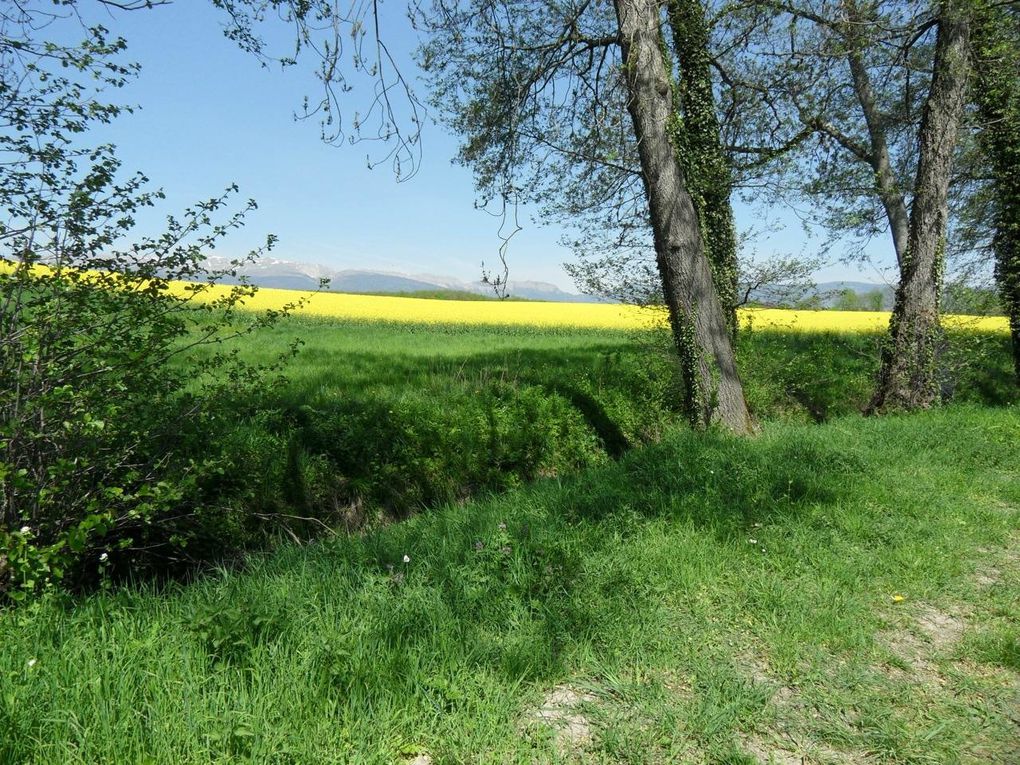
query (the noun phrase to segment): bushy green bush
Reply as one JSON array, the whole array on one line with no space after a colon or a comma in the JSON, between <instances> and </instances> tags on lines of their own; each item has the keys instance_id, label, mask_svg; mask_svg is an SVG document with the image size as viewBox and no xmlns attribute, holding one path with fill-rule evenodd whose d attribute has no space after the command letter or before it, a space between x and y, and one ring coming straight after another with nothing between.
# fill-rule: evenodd
<instances>
[{"instance_id":1,"label":"bushy green bush","mask_svg":"<svg viewBox=\"0 0 1020 765\"><path fill-rule=\"evenodd\" d=\"M212 244L211 237L198 235L198 242L183 243L203 227L203 218L224 202L221 198L199 206L161 238L119 253L107 249L108 232L90 230L68 243L67 231L77 220L61 219L50 239L32 231L32 242L17 236L6 237L0 284L0 559L0 591L13 597L74 572L77 579L89 570L156 556L175 558L204 522L200 512L208 488L227 464L227 457L211 448L232 398L263 386L263 370L247 367L228 352L213 353L201 371L170 362L197 344L216 343L239 331L230 316L251 290L243 285L212 296L204 295L221 275L203 272L200 252ZM209 280L184 294L174 293L167 280L172 277ZM92 197L93 206L81 204L68 215L99 215L109 202ZM130 198L117 199L120 211L132 210ZM252 316L249 329L272 318Z\"/></svg>"},{"instance_id":2,"label":"bushy green bush","mask_svg":"<svg viewBox=\"0 0 1020 765\"><path fill-rule=\"evenodd\" d=\"M274 420L251 425L234 435L232 449L249 454L245 461L256 469L244 471L244 484L234 488L248 493L245 502L265 513L286 512L315 515L319 520L336 521L345 509L363 504L392 518L487 491L504 490L545 473L560 471L606 459L596 442L596 436L567 402L537 386L498 384L472 395L444 396L441 402L414 396L393 400L358 397L298 406L281 412Z\"/></svg>"},{"instance_id":3,"label":"bushy green bush","mask_svg":"<svg viewBox=\"0 0 1020 765\"><path fill-rule=\"evenodd\" d=\"M5 100L0 121L0 389L0 598L19 598L53 581L86 578L125 562L134 568L155 557L172 559L219 520L202 515L206 490L227 460L208 446L228 397L261 385L264 371L239 362L235 353L218 350L206 356L202 369L172 362L201 345L211 345L274 320L281 312L238 319L236 310L254 290L243 284L214 292L214 284L235 274L242 261L215 273L203 268L204 254L242 220L249 207L219 223L213 221L230 194L200 203L179 219L169 218L164 234L126 246L120 244L133 230L135 215L162 195L146 191L144 176L122 180L112 146L84 147L75 141L92 123L112 120L122 109L96 100L97 86L120 87L133 69L116 61L124 41L108 39L104 28L84 30L86 41L70 48L37 40L38 26L51 17L32 10L5 12L0 71L0 93ZM191 288L172 288L174 278L196 282Z\"/></svg>"}]
</instances>

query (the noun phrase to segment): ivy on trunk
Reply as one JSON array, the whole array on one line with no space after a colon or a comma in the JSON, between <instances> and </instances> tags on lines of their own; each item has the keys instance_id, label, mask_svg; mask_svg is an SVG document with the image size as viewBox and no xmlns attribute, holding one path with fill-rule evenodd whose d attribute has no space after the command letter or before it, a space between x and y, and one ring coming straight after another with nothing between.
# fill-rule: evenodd
<instances>
[{"instance_id":1,"label":"ivy on trunk","mask_svg":"<svg viewBox=\"0 0 1020 765\"><path fill-rule=\"evenodd\" d=\"M980 143L991 169L994 198L994 232L992 245L995 261L995 276L1004 309L1009 318L1016 383L1020 386L1020 34L1017 30L1018 12L984 2L975 17L974 30L975 67L976 73L974 92L981 122Z\"/></svg>"},{"instance_id":2,"label":"ivy on trunk","mask_svg":"<svg viewBox=\"0 0 1020 765\"><path fill-rule=\"evenodd\" d=\"M873 412L924 408L939 403L940 395L936 373L936 358L941 336L939 314L948 213L947 201L953 158L970 75L970 38L971 24L968 0L946 0L940 7L932 80L920 127L919 160L907 247L902 259L901 276L890 326L890 336L883 351L877 387L869 408Z\"/></svg>"},{"instance_id":3,"label":"ivy on trunk","mask_svg":"<svg viewBox=\"0 0 1020 765\"><path fill-rule=\"evenodd\" d=\"M748 433L752 425L737 370L725 310L715 289L711 265L706 257L698 216L668 127L676 113L669 67L663 51L659 5L653 0L616 0L615 7L619 23L624 71L629 97L628 105L638 145L642 175L648 201L658 269L662 278L664 295L687 386L688 410L694 427L718 423L734 432Z\"/></svg>"}]
</instances>

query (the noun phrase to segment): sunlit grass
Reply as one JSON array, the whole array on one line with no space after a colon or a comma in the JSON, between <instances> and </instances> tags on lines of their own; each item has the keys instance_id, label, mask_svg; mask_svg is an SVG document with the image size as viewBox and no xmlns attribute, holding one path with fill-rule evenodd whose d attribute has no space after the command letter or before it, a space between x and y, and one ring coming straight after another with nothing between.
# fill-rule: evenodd
<instances>
[{"instance_id":1,"label":"sunlit grass","mask_svg":"<svg viewBox=\"0 0 1020 765\"><path fill-rule=\"evenodd\" d=\"M185 585L120 589L74 601L52 598L31 609L0 613L0 763L55 763L409 763L423 752L439 763L728 763L803 762L911 764L1016 762L1016 637L1020 619L1020 569L1013 550L1020 525L1020 480L1014 455L1020 416L1015 410L958 407L912 417L846 418L821 427L769 424L755 440L673 431L664 441L571 479L549 480L482 502L452 503L409 521L307 546L290 545ZM564 686L583 689L590 739L568 754L534 714L553 689ZM930 638L932 618L948 624L948 636Z\"/></svg>"}]
</instances>

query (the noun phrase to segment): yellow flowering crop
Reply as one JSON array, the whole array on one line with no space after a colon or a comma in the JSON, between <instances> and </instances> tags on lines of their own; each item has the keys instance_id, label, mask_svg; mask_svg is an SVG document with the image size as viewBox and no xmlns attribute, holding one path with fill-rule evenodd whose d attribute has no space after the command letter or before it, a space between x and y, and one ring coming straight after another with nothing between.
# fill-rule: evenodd
<instances>
[{"instance_id":1,"label":"yellow flowering crop","mask_svg":"<svg viewBox=\"0 0 1020 765\"><path fill-rule=\"evenodd\" d=\"M765 329L785 329L806 331L883 332L889 328L890 312L815 310L755 309L741 310L740 315L742 324ZM950 328L987 332L1008 332L1008 323L1006 317L996 316L947 315L942 317L943 325Z\"/></svg>"},{"instance_id":2,"label":"yellow flowering crop","mask_svg":"<svg viewBox=\"0 0 1020 765\"><path fill-rule=\"evenodd\" d=\"M644 329L663 322L665 318L664 310L612 304L482 300L478 301L462 301L322 292L318 293L268 288L260 288L254 297L244 302L245 307L255 310L278 309L306 297L307 303L295 310L296 314L334 318L417 323L587 328L594 329ZM820 332L884 332L888 327L889 313L750 308L739 311L740 322L744 328ZM984 332L1008 332L1006 317L980 317L956 315L943 318L945 326ZM224 285L204 286L195 299L211 301L224 296L231 287ZM191 295L196 286L185 282L170 282L170 291L179 296ZM10 263L0 260L0 272L10 272ZM33 270L46 271L46 266L38 265Z\"/></svg>"},{"instance_id":3,"label":"yellow flowering crop","mask_svg":"<svg viewBox=\"0 0 1020 765\"><path fill-rule=\"evenodd\" d=\"M615 304L565 303L518 301L464 301L333 293L305 293L288 290L262 288L244 305L252 309L278 309L302 296L309 296L308 303L295 312L303 315L350 319L421 323L588 328L597 329L645 329L664 319L662 309L646 309ZM888 328L889 312L852 312L825 310L752 309L740 310L741 325L758 329L780 329L815 332L833 331L882 332ZM1005 317L948 316L944 320L947 326L990 332L1007 332L1008 326ZM228 287L215 287L206 294L210 298L220 295ZM173 288L182 295L186 285L177 282Z\"/></svg>"}]
</instances>

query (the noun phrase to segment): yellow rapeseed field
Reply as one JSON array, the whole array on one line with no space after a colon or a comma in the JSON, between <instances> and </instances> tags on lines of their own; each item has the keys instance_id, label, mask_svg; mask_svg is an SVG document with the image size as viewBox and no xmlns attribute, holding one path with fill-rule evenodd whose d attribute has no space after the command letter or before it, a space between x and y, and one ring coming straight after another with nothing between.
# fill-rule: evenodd
<instances>
[{"instance_id":1,"label":"yellow rapeseed field","mask_svg":"<svg viewBox=\"0 0 1020 765\"><path fill-rule=\"evenodd\" d=\"M627 329L647 328L663 320L663 311L611 304L534 302L522 301L461 301L334 293L305 293L289 290L262 288L246 305L253 309L279 309L305 295L309 301L295 312L303 315L362 320L376 320L419 323ZM818 332L830 331L881 332L888 328L889 312L850 312L826 310L756 309L742 309L740 316L742 325L760 329L777 329ZM1007 332L1008 326L1005 317L948 316L944 319L947 326L990 332ZM212 298L229 288L216 286L207 295ZM176 283L175 291L184 292L186 284Z\"/></svg>"},{"instance_id":2,"label":"yellow rapeseed field","mask_svg":"<svg viewBox=\"0 0 1020 765\"><path fill-rule=\"evenodd\" d=\"M587 328L596 329L645 329L664 321L664 311L616 304L534 302L530 301L461 301L260 288L254 297L244 304L252 310L280 309L303 298L307 302L294 312L301 315L346 319L419 323ZM888 328L889 312L851 312L827 310L796 310L752 308L739 311L740 323L746 328L817 332L881 332ZM956 315L944 317L945 326L984 332L1009 332L1006 317L980 317ZM226 294L230 287L216 284L199 292L198 299L211 301ZM195 291L195 285L184 282L170 282L170 291L182 297ZM0 259L0 273L11 271L11 264ZM32 269L41 273L48 271L47 266L37 265Z\"/></svg>"}]
</instances>

